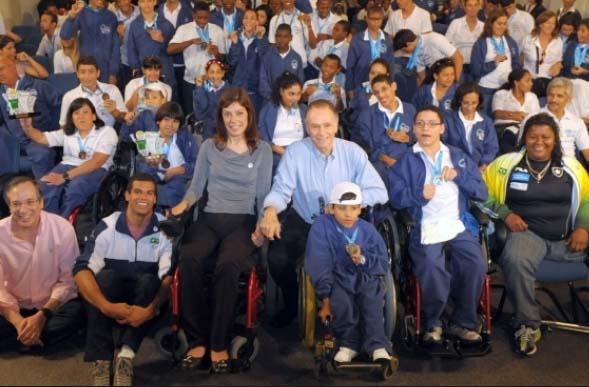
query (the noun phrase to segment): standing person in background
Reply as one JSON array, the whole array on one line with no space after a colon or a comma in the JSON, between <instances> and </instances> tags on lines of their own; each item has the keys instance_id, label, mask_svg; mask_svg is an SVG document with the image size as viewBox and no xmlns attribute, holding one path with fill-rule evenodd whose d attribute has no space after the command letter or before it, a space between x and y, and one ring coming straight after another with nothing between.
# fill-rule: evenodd
<instances>
[{"instance_id":1,"label":"standing person in background","mask_svg":"<svg viewBox=\"0 0 589 387\"><path fill-rule=\"evenodd\" d=\"M118 22L117 31L121 44L120 48L121 54L121 66L119 71L118 80L119 89L123 90L125 85L133 78L131 68L129 65L127 45L129 33L129 31L131 24L140 13L139 8L131 3L131 0L116 0L116 5L117 9L115 13Z\"/></svg>"},{"instance_id":2,"label":"standing person in background","mask_svg":"<svg viewBox=\"0 0 589 387\"><path fill-rule=\"evenodd\" d=\"M567 45L567 49L564 55L564 68L563 75L568 78L578 78L589 81L589 19L583 19L580 24L577 31L577 42L572 42Z\"/></svg>"},{"instance_id":3,"label":"standing person in background","mask_svg":"<svg viewBox=\"0 0 589 387\"><path fill-rule=\"evenodd\" d=\"M61 39L71 39L79 30L80 48L80 54L86 56L95 56L100 72L100 81L116 85L120 64L120 42L117 33L117 28L118 24L116 16L106 8L106 4L105 0L89 0L89 4L86 8L83 1L79 1L73 5L67 19L62 27L60 35Z\"/></svg>"},{"instance_id":4,"label":"standing person in background","mask_svg":"<svg viewBox=\"0 0 589 387\"><path fill-rule=\"evenodd\" d=\"M397 2L399 9L394 11L392 15L389 19L384 29L385 32L394 37L398 31L402 29L410 29L418 36L425 33L433 31L430 14L425 10L417 6L413 0L397 0Z\"/></svg>"},{"instance_id":5,"label":"standing person in background","mask_svg":"<svg viewBox=\"0 0 589 387\"><path fill-rule=\"evenodd\" d=\"M580 22L582 18L581 14L574 6L576 0L562 0L562 7L558 9L557 14L557 15L559 22L561 18L567 15L571 15L575 18L577 23L581 23Z\"/></svg>"},{"instance_id":6,"label":"standing person in background","mask_svg":"<svg viewBox=\"0 0 589 387\"><path fill-rule=\"evenodd\" d=\"M539 15L547 10L543 5L543 0L527 0L525 6L524 10L532 15L532 16L535 20Z\"/></svg>"},{"instance_id":7,"label":"standing person in background","mask_svg":"<svg viewBox=\"0 0 589 387\"><path fill-rule=\"evenodd\" d=\"M269 28L269 42L272 44L276 43L275 36L279 25L285 24L290 25L292 37L291 47L301 58L303 66L303 70L307 65L307 53L306 49L309 39L309 33L307 24L310 23L310 16L301 14L301 12L295 8L295 0L281 0L282 8L281 12L272 17Z\"/></svg>"},{"instance_id":8,"label":"standing person in background","mask_svg":"<svg viewBox=\"0 0 589 387\"><path fill-rule=\"evenodd\" d=\"M46 56L53 60L54 55L60 46L59 29L57 26L57 16L48 12L46 12L41 15L39 26L42 33L44 34L42 38L36 53L37 56Z\"/></svg>"},{"instance_id":9,"label":"standing person in background","mask_svg":"<svg viewBox=\"0 0 589 387\"><path fill-rule=\"evenodd\" d=\"M76 36L70 39L61 39L60 45L61 47L55 54L53 58L54 72L55 74L64 73L75 73L78 61L80 56L79 53L79 44L78 37Z\"/></svg>"},{"instance_id":10,"label":"standing person in background","mask_svg":"<svg viewBox=\"0 0 589 387\"><path fill-rule=\"evenodd\" d=\"M517 8L515 0L501 0L502 7L508 17L508 30L510 35L517 43L519 51L522 52L524 39L530 35L535 26L534 19L530 14Z\"/></svg>"}]
</instances>

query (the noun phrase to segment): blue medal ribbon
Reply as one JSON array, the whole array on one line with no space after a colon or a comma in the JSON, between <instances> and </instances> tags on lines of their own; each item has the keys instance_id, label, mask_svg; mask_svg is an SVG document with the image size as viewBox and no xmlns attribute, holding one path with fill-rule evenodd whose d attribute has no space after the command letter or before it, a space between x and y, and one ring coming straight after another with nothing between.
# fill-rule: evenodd
<instances>
[{"instance_id":1,"label":"blue medal ribbon","mask_svg":"<svg viewBox=\"0 0 589 387\"><path fill-rule=\"evenodd\" d=\"M329 84L327 84L320 82L319 81L318 86L319 90L327 92L331 92L331 85Z\"/></svg>"},{"instance_id":2,"label":"blue medal ribbon","mask_svg":"<svg viewBox=\"0 0 589 387\"><path fill-rule=\"evenodd\" d=\"M359 228L357 226L353 232L351 237L348 237L345 233L341 228L336 226L338 232L343 235L347 242L347 245L351 244L355 244L356 239L357 239Z\"/></svg>"},{"instance_id":3,"label":"blue medal ribbon","mask_svg":"<svg viewBox=\"0 0 589 387\"><path fill-rule=\"evenodd\" d=\"M210 42L210 38L208 28L208 23L207 25L204 29L197 26L196 29L197 32L201 41L208 44Z\"/></svg>"},{"instance_id":4,"label":"blue medal ribbon","mask_svg":"<svg viewBox=\"0 0 589 387\"><path fill-rule=\"evenodd\" d=\"M497 40L495 37L492 37L490 38L494 48L497 55L505 55L505 45L504 41L502 37Z\"/></svg>"},{"instance_id":5,"label":"blue medal ribbon","mask_svg":"<svg viewBox=\"0 0 589 387\"><path fill-rule=\"evenodd\" d=\"M574 67L578 67L584 64L588 49L589 49L589 44L579 44L575 47L574 58Z\"/></svg>"},{"instance_id":6,"label":"blue medal ribbon","mask_svg":"<svg viewBox=\"0 0 589 387\"><path fill-rule=\"evenodd\" d=\"M415 48L406 66L407 71L408 70L414 70L417 66L417 61L420 55L423 48L423 42L419 37Z\"/></svg>"},{"instance_id":7,"label":"blue medal ribbon","mask_svg":"<svg viewBox=\"0 0 589 387\"><path fill-rule=\"evenodd\" d=\"M385 131L390 128L391 129L395 132L399 132L400 119L400 115L395 113L392 118L388 121L387 116L383 111L383 118Z\"/></svg>"},{"instance_id":8,"label":"blue medal ribbon","mask_svg":"<svg viewBox=\"0 0 589 387\"><path fill-rule=\"evenodd\" d=\"M286 13L283 11L281 15L281 18L284 24L288 24L291 28L292 31L292 24L295 19L298 15L298 11L295 10L293 13L292 17L291 17L289 22L287 23L286 23L285 18Z\"/></svg>"},{"instance_id":9,"label":"blue medal ribbon","mask_svg":"<svg viewBox=\"0 0 589 387\"><path fill-rule=\"evenodd\" d=\"M224 30L228 33L230 33L234 32L235 28L235 18L236 12L234 9L233 16L233 17L226 15L223 9L221 11L223 19Z\"/></svg>"},{"instance_id":10,"label":"blue medal ribbon","mask_svg":"<svg viewBox=\"0 0 589 387\"><path fill-rule=\"evenodd\" d=\"M380 57L381 51L382 42L380 36L376 38L378 39L373 40L369 37L370 46L371 52L371 60L374 60Z\"/></svg>"},{"instance_id":11,"label":"blue medal ribbon","mask_svg":"<svg viewBox=\"0 0 589 387\"><path fill-rule=\"evenodd\" d=\"M432 178L431 183L435 185L437 185L441 184L442 180L441 181L443 162L443 152L444 151L440 150L437 156L434 164L431 163L429 159L425 153L424 154L425 158L430 166L432 167Z\"/></svg>"},{"instance_id":12,"label":"blue medal ribbon","mask_svg":"<svg viewBox=\"0 0 589 387\"><path fill-rule=\"evenodd\" d=\"M156 13L155 15L151 26L147 24L147 23L144 19L144 29L147 30L149 28L151 28L155 30L157 29L157 22L158 14Z\"/></svg>"}]
</instances>

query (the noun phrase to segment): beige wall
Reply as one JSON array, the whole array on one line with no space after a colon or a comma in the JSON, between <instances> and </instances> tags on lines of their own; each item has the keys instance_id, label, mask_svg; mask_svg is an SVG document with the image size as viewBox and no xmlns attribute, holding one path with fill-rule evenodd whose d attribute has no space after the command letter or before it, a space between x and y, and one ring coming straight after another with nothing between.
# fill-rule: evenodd
<instances>
[{"instance_id":1,"label":"beige wall","mask_svg":"<svg viewBox=\"0 0 589 387\"><path fill-rule=\"evenodd\" d=\"M30 25L37 22L38 18L36 7L40 0L0 0L0 13L4 20L7 29L9 29L13 26L23 24Z\"/></svg>"}]
</instances>

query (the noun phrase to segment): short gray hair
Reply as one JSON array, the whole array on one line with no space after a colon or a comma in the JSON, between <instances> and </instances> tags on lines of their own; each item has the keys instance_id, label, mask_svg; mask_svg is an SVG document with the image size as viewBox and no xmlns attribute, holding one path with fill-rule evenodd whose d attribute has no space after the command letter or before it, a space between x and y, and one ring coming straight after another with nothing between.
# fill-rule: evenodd
<instances>
[{"instance_id":1,"label":"short gray hair","mask_svg":"<svg viewBox=\"0 0 589 387\"><path fill-rule=\"evenodd\" d=\"M566 93L569 97L572 97L573 88L573 84L569 78L561 77L556 77L550 81L547 87L547 93L553 88L560 87L564 88Z\"/></svg>"}]
</instances>

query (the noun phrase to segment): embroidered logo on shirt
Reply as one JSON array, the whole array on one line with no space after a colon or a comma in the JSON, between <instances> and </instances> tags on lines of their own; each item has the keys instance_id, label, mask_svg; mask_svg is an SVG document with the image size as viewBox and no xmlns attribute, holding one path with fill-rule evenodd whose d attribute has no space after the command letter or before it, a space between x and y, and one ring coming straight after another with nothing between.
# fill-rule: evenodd
<instances>
[{"instance_id":1,"label":"embroidered logo on shirt","mask_svg":"<svg viewBox=\"0 0 589 387\"><path fill-rule=\"evenodd\" d=\"M444 107L446 110L450 110L451 109L451 105L452 101L453 100L449 99L444 102Z\"/></svg>"},{"instance_id":2,"label":"embroidered logo on shirt","mask_svg":"<svg viewBox=\"0 0 589 387\"><path fill-rule=\"evenodd\" d=\"M483 141L485 137L485 134L484 129L480 128L481 129L477 129L476 134L479 141Z\"/></svg>"},{"instance_id":3,"label":"embroidered logo on shirt","mask_svg":"<svg viewBox=\"0 0 589 387\"><path fill-rule=\"evenodd\" d=\"M507 174L507 170L504 168L499 168L498 170L498 174L502 175L506 175Z\"/></svg>"},{"instance_id":4,"label":"embroidered logo on shirt","mask_svg":"<svg viewBox=\"0 0 589 387\"><path fill-rule=\"evenodd\" d=\"M291 62L291 66L293 70L297 70L298 66L298 62L296 60L292 60Z\"/></svg>"},{"instance_id":5,"label":"embroidered logo on shirt","mask_svg":"<svg viewBox=\"0 0 589 387\"><path fill-rule=\"evenodd\" d=\"M110 34L111 32L111 27L105 24L101 24L100 27L100 32L103 34Z\"/></svg>"},{"instance_id":6,"label":"embroidered logo on shirt","mask_svg":"<svg viewBox=\"0 0 589 387\"><path fill-rule=\"evenodd\" d=\"M150 244L155 245L159 244L159 238L157 237L153 237L151 238L150 239Z\"/></svg>"},{"instance_id":7,"label":"embroidered logo on shirt","mask_svg":"<svg viewBox=\"0 0 589 387\"><path fill-rule=\"evenodd\" d=\"M409 126L404 123L403 122L400 126L400 129L405 132L409 132L410 129Z\"/></svg>"},{"instance_id":8,"label":"embroidered logo on shirt","mask_svg":"<svg viewBox=\"0 0 589 387\"><path fill-rule=\"evenodd\" d=\"M458 165L461 168L465 168L466 166L466 162L464 158L463 158L459 160Z\"/></svg>"},{"instance_id":9,"label":"embroidered logo on shirt","mask_svg":"<svg viewBox=\"0 0 589 387\"><path fill-rule=\"evenodd\" d=\"M563 168L559 167L551 167L552 173L555 177L560 178L563 176Z\"/></svg>"}]
</instances>

